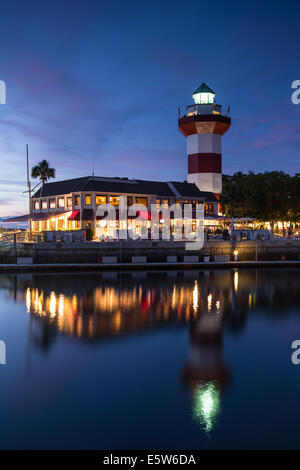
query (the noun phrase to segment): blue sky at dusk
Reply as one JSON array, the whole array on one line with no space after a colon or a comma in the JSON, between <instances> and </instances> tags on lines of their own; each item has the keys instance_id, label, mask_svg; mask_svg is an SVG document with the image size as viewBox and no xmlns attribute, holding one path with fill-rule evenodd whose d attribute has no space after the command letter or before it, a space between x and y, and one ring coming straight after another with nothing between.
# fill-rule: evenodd
<instances>
[{"instance_id":1,"label":"blue sky at dusk","mask_svg":"<svg viewBox=\"0 0 300 470\"><path fill-rule=\"evenodd\" d=\"M187 176L186 140L177 130L177 108L192 104L192 92L204 81L216 91L216 101L224 106L231 105L232 128L223 138L223 172L281 170L291 173L300 172L300 107L291 103L291 82L300 78L299 27L300 5L299 1L199 1L89 1L82 2L54 1L29 1L1 3L0 56L0 79L7 83L7 104L0 107L0 216L25 213L26 167L25 144L29 143L31 167L45 157L57 171L57 180L92 174L93 159L96 175L119 176L164 180L185 180Z\"/></svg>"}]
</instances>

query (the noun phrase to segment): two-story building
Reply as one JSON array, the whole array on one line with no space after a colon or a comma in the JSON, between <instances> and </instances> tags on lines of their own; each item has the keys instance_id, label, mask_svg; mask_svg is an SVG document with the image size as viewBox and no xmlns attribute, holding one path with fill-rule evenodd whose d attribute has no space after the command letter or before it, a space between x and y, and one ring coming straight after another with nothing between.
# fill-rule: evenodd
<instances>
[{"instance_id":1,"label":"two-story building","mask_svg":"<svg viewBox=\"0 0 300 470\"><path fill-rule=\"evenodd\" d=\"M154 203L158 207L176 204L182 207L186 204L191 204L194 210L199 203L204 203L205 216L211 218L217 217L218 202L213 193L200 191L194 183L180 182L167 182L149 181L115 177L115 178L89 176L80 178L48 183L37 191L32 198L32 213L31 218L33 231L71 230L93 228L96 234L103 233L110 235L112 231L120 228L118 219L120 196L126 196L128 208L134 204L142 204L148 209L137 215L128 215L127 227L133 227L138 234L143 228L151 228L151 207ZM97 216L98 205L108 204L114 206L116 210L116 221L106 222L103 216Z\"/></svg>"}]
</instances>

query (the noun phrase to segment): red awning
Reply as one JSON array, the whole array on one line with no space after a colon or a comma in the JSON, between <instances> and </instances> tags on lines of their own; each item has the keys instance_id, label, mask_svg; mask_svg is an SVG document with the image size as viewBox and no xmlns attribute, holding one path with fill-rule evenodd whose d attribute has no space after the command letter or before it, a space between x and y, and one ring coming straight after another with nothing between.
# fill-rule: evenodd
<instances>
[{"instance_id":1,"label":"red awning","mask_svg":"<svg viewBox=\"0 0 300 470\"><path fill-rule=\"evenodd\" d=\"M76 211L73 211L71 215L68 218L68 220L80 220L80 211L78 210L74 210ZM78 219L77 217L78 215Z\"/></svg>"},{"instance_id":2,"label":"red awning","mask_svg":"<svg viewBox=\"0 0 300 470\"><path fill-rule=\"evenodd\" d=\"M149 211L143 210L145 211L137 211L136 216L135 218L139 217L139 220L151 220L151 213Z\"/></svg>"},{"instance_id":3,"label":"red awning","mask_svg":"<svg viewBox=\"0 0 300 470\"><path fill-rule=\"evenodd\" d=\"M82 220L87 221L93 220L94 218L94 211L91 209L84 209L82 215ZM76 221L80 220L80 210L76 210L72 212L73 213L69 216L68 220L76 220Z\"/></svg>"}]
</instances>

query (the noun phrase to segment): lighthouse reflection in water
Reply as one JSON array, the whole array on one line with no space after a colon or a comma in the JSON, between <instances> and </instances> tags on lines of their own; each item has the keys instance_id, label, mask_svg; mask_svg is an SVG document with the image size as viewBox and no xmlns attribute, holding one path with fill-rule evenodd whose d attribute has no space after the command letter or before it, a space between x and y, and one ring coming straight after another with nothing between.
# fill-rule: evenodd
<instances>
[{"instance_id":1,"label":"lighthouse reflection in water","mask_svg":"<svg viewBox=\"0 0 300 470\"><path fill-rule=\"evenodd\" d=\"M40 336L39 341L42 347L49 347L52 339L59 333L84 340L91 339L103 340L109 337L122 336L129 334L136 334L150 328L158 328L169 324L188 325L189 331L189 352L181 374L183 386L190 390L194 417L208 434L216 422L221 400L221 390L230 380L231 374L222 357L222 339L223 305L227 298L217 290L209 288L210 273L206 272L194 281L195 273L161 275L139 274L133 275L134 285L132 285L132 275L120 275L99 276L95 283L95 278L87 275L92 282L82 284L75 276L70 277L68 286L63 282L60 288L58 278L44 280L40 278L36 287L33 276L32 281L23 283L27 313L31 314L35 329L35 335ZM160 276L168 280L168 289L159 285ZM236 292L237 272L234 272L234 292ZM74 282L82 287L74 292ZM232 296L231 288L226 295ZM227 282L232 283L230 274Z\"/></svg>"},{"instance_id":2,"label":"lighthouse reflection in water","mask_svg":"<svg viewBox=\"0 0 300 470\"><path fill-rule=\"evenodd\" d=\"M14 415L14 427L7 428L1 439L4 448L164 448L242 448L276 444L284 435L287 448L296 436L298 401L299 375L289 359L289 347L299 326L300 274L291 268L284 270L217 270L196 272L71 274L0 276L1 334L7 345L8 364L12 361L18 366L4 369L0 411L9 424ZM40 433L40 421L51 422L51 432ZM278 427L271 426L275 407ZM294 412L277 406L279 401ZM282 428L291 429L291 433L280 433ZM17 402L18 416L14 411Z\"/></svg>"}]
</instances>

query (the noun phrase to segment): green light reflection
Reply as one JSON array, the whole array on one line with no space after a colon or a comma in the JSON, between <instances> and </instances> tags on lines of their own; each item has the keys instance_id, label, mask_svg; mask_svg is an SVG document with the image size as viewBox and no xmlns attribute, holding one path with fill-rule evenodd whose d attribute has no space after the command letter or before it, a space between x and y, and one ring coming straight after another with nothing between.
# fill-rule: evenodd
<instances>
[{"instance_id":1,"label":"green light reflection","mask_svg":"<svg viewBox=\"0 0 300 470\"><path fill-rule=\"evenodd\" d=\"M208 382L210 383L202 384L197 386L194 392L194 414L204 428L207 433L209 433L213 427L215 423L216 419L220 406L220 393L213 382Z\"/></svg>"}]
</instances>

